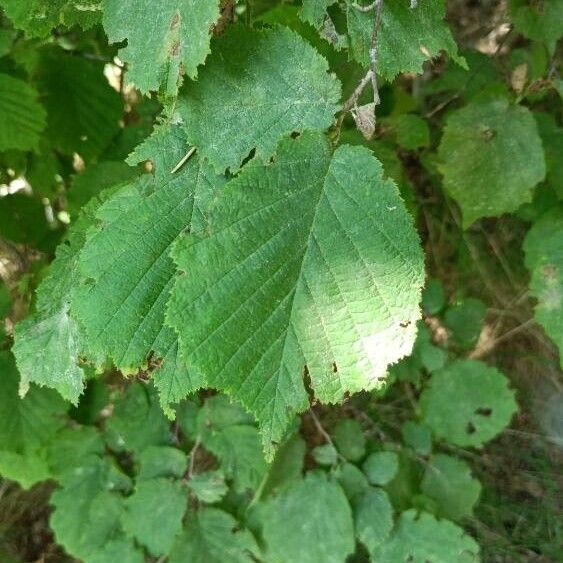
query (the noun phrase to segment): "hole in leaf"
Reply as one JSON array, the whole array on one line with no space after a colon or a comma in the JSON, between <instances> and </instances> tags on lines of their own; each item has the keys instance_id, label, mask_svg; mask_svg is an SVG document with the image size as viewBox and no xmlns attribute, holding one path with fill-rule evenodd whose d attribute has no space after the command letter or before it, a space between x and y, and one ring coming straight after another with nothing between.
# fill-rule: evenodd
<instances>
[{"instance_id":1,"label":"hole in leaf","mask_svg":"<svg viewBox=\"0 0 563 563\"><path fill-rule=\"evenodd\" d=\"M467 434L472 434L476 432L476 428L472 422L468 422L466 429Z\"/></svg>"},{"instance_id":2,"label":"hole in leaf","mask_svg":"<svg viewBox=\"0 0 563 563\"><path fill-rule=\"evenodd\" d=\"M485 417L491 416L492 412L492 409L490 408L482 408L482 407L475 410L475 414L481 415L482 416L487 416Z\"/></svg>"}]
</instances>

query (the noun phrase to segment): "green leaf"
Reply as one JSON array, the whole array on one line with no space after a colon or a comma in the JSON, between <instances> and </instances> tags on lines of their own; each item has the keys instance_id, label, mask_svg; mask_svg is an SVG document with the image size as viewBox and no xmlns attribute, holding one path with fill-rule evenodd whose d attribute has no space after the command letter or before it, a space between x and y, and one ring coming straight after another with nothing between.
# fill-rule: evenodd
<instances>
[{"instance_id":1,"label":"green leaf","mask_svg":"<svg viewBox=\"0 0 563 563\"><path fill-rule=\"evenodd\" d=\"M546 172L543 148L533 116L526 107L511 105L504 99L497 99L483 103L472 103L450 114L446 123L438 154L441 161L440 170L444 177L444 187L461 207L463 226L468 227L478 218L498 215L516 210L521 204L531 201L533 188L544 179Z\"/></svg>"},{"instance_id":2,"label":"green leaf","mask_svg":"<svg viewBox=\"0 0 563 563\"><path fill-rule=\"evenodd\" d=\"M253 149L259 158L266 159L274 152L278 142L284 135L305 130L324 130L332 124L334 113L339 109L340 85L337 79L329 74L327 61L298 35L286 28L254 30L236 26L215 40L212 53L197 82L189 85L180 101L179 111L189 142L197 147L218 171L228 168L234 173Z\"/></svg>"},{"instance_id":3,"label":"green leaf","mask_svg":"<svg viewBox=\"0 0 563 563\"><path fill-rule=\"evenodd\" d=\"M339 485L329 480L324 473L312 472L280 493L277 497L268 502L264 508L263 521L263 535L266 546L265 559L272 563L285 563L289 561L298 561L302 563L341 563L354 552L354 533L351 509L342 490Z\"/></svg>"},{"instance_id":4,"label":"green leaf","mask_svg":"<svg viewBox=\"0 0 563 563\"><path fill-rule=\"evenodd\" d=\"M23 81L6 74L0 73L0 152L8 149L29 150L38 148L40 136L46 125L46 113L43 107L37 101L38 96L37 91Z\"/></svg>"},{"instance_id":5,"label":"green leaf","mask_svg":"<svg viewBox=\"0 0 563 563\"><path fill-rule=\"evenodd\" d=\"M0 0L0 4L16 27L23 30L28 37L46 37L57 25L65 25L69 27L78 23L84 29L88 29L99 21L101 14L100 0L90 0L86 2L79 0Z\"/></svg>"},{"instance_id":6,"label":"green leaf","mask_svg":"<svg viewBox=\"0 0 563 563\"><path fill-rule=\"evenodd\" d=\"M397 139L397 143L402 147L408 150L416 150L424 147L428 147L430 143L430 133L428 125L426 121L415 114L402 114L388 119L388 122Z\"/></svg>"},{"instance_id":7,"label":"green leaf","mask_svg":"<svg viewBox=\"0 0 563 563\"><path fill-rule=\"evenodd\" d=\"M67 411L67 406L57 394L49 390L32 387L27 395L23 400L18 397L18 374L12 354L4 351L0 351L0 411L5 414L0 417L0 449L20 453L36 450L46 445L64 423L61 417Z\"/></svg>"},{"instance_id":8,"label":"green leaf","mask_svg":"<svg viewBox=\"0 0 563 563\"><path fill-rule=\"evenodd\" d=\"M61 49L49 49L42 53L38 67L37 85L47 112L47 122L46 139L54 149L70 155L76 152L87 160L99 155L107 147L111 140L118 132L123 110L123 99L108 83L103 74L104 68L103 63L76 56L72 56Z\"/></svg>"},{"instance_id":9,"label":"green leaf","mask_svg":"<svg viewBox=\"0 0 563 563\"><path fill-rule=\"evenodd\" d=\"M534 224L528 233L524 243L525 257L526 266L531 274L530 292L538 300L534 310L535 319L542 325L549 337L553 340L560 351L560 362L563 367L563 235L563 209L560 205L559 209L554 209L543 216Z\"/></svg>"},{"instance_id":10,"label":"green leaf","mask_svg":"<svg viewBox=\"0 0 563 563\"><path fill-rule=\"evenodd\" d=\"M106 438L111 448L117 451L131 451L139 454L147 447L155 445L169 445L171 437L169 423L162 412L151 389L140 382L129 386L123 395L119 397L114 406L113 416L106 421Z\"/></svg>"},{"instance_id":11,"label":"green leaf","mask_svg":"<svg viewBox=\"0 0 563 563\"><path fill-rule=\"evenodd\" d=\"M316 29L321 29L327 15L327 10L331 5L335 4L338 0L303 0L303 4L299 14L302 20L313 25Z\"/></svg>"},{"instance_id":12,"label":"green leaf","mask_svg":"<svg viewBox=\"0 0 563 563\"><path fill-rule=\"evenodd\" d=\"M547 172L546 180L554 189L560 200L563 200L563 158L560 157L563 152L563 128L559 127L553 115L546 113L534 113L534 117L538 126L539 133L544 147Z\"/></svg>"},{"instance_id":13,"label":"green leaf","mask_svg":"<svg viewBox=\"0 0 563 563\"><path fill-rule=\"evenodd\" d=\"M125 510L122 516L123 528L141 544L145 546L150 554L154 557L168 553L181 529L183 516L187 506L188 491L183 483L163 478L156 478L138 482L134 493L125 500Z\"/></svg>"},{"instance_id":14,"label":"green leaf","mask_svg":"<svg viewBox=\"0 0 563 563\"><path fill-rule=\"evenodd\" d=\"M390 534L393 527L393 508L385 491L378 489L371 488L364 494L359 496L354 506L354 519L357 538L365 545L373 560L377 561L376 554L377 550Z\"/></svg>"},{"instance_id":15,"label":"green leaf","mask_svg":"<svg viewBox=\"0 0 563 563\"><path fill-rule=\"evenodd\" d=\"M465 349L469 349L477 343L484 324L487 308L481 300L473 298L468 298L460 301L447 309L444 315L444 323L450 332L450 337L455 344Z\"/></svg>"},{"instance_id":16,"label":"green leaf","mask_svg":"<svg viewBox=\"0 0 563 563\"><path fill-rule=\"evenodd\" d=\"M320 465L326 466L335 465L338 460L338 452L336 448L331 444L324 444L314 448L311 453L316 463Z\"/></svg>"},{"instance_id":17,"label":"green leaf","mask_svg":"<svg viewBox=\"0 0 563 563\"><path fill-rule=\"evenodd\" d=\"M551 55L555 52L557 42L559 38L563 36L563 30L561 23L563 20L563 0L544 0L539 2L526 0L511 0L510 5L510 13L515 29L526 37L533 40L544 42Z\"/></svg>"},{"instance_id":18,"label":"green leaf","mask_svg":"<svg viewBox=\"0 0 563 563\"><path fill-rule=\"evenodd\" d=\"M424 61L444 51L455 61L465 68L465 60L457 54L457 46L445 21L445 0L426 0L411 8L408 1L387 2L383 4L381 24L378 35L378 53L377 74L391 81L400 72L422 73ZM367 68L370 63L369 51L371 44L374 16L374 10L363 12L353 7L355 0L347 0L348 4L347 15L351 57Z\"/></svg>"},{"instance_id":19,"label":"green leaf","mask_svg":"<svg viewBox=\"0 0 563 563\"><path fill-rule=\"evenodd\" d=\"M194 0L103 0L103 24L110 42L115 43L127 40L127 46L119 50L119 57L128 64L128 78L144 94L162 87L168 95L175 96L183 69L191 78L196 78L198 66L204 62L210 50L209 46L212 27L220 17L219 0L198 1Z\"/></svg>"},{"instance_id":20,"label":"green leaf","mask_svg":"<svg viewBox=\"0 0 563 563\"><path fill-rule=\"evenodd\" d=\"M215 508L203 508L191 514L183 532L176 542L168 560L171 563L237 563L252 563L258 555L258 548L252 535L247 529L240 529L240 525L230 514Z\"/></svg>"},{"instance_id":21,"label":"green leaf","mask_svg":"<svg viewBox=\"0 0 563 563\"><path fill-rule=\"evenodd\" d=\"M43 452L32 452L24 454L19 454L15 452L0 449L0 474L3 478L17 482L23 489L28 489L40 482L51 478L52 474L46 460Z\"/></svg>"},{"instance_id":22,"label":"green leaf","mask_svg":"<svg viewBox=\"0 0 563 563\"><path fill-rule=\"evenodd\" d=\"M382 386L388 365L411 351L423 278L423 260L417 235L394 183L382 179L382 167L366 148L341 146L331 158L326 142L317 134L308 134L281 142L273 164L249 163L238 177L230 182L210 213L209 228L179 240L172 253L183 275L177 278L168 307L168 320L178 330L181 352L188 363L205 373L209 385L230 393L258 418L267 450L280 439L295 413L306 409L308 402L302 378L306 364L317 397L324 402L339 402L346 393ZM196 314L204 308L206 315Z\"/></svg>"},{"instance_id":23,"label":"green leaf","mask_svg":"<svg viewBox=\"0 0 563 563\"><path fill-rule=\"evenodd\" d=\"M149 446L142 451L138 457L140 468L138 476L139 480L151 479L161 477L174 477L181 478L185 473L187 466L187 457L185 453L177 448L166 446Z\"/></svg>"},{"instance_id":24,"label":"green leaf","mask_svg":"<svg viewBox=\"0 0 563 563\"><path fill-rule=\"evenodd\" d=\"M470 516L474 506L478 499L481 491L481 485L479 481L472 477L469 465L461 459L442 454L437 454L430 459L429 463L426 467L424 476L421 485L422 492L437 502L438 515L453 520L458 520L465 516Z\"/></svg>"},{"instance_id":25,"label":"green leaf","mask_svg":"<svg viewBox=\"0 0 563 563\"><path fill-rule=\"evenodd\" d=\"M203 380L196 370L188 370L178 356L176 336L172 330L164 324L164 310L176 273L169 251L173 243L186 231L203 228L205 224L205 210L215 190L221 186L222 180L214 175L207 164L194 155L177 174L171 175L169 169L162 170L163 165L156 165L154 177L144 176L131 184L123 186L96 213L96 229L92 230L80 258L80 271L87 281L77 292L72 304L72 311L79 320L86 333L89 353L98 365L110 358L121 371L134 372L145 366L151 357L153 365L160 366L154 376L163 406L168 416L173 414L168 404L178 402L188 394L202 386ZM174 148L177 141L171 135L168 146Z\"/></svg>"},{"instance_id":26,"label":"green leaf","mask_svg":"<svg viewBox=\"0 0 563 563\"><path fill-rule=\"evenodd\" d=\"M434 278L428 281L422 295L422 306L425 312L430 315L435 315L439 314L446 304L446 296L444 288L441 282L438 279Z\"/></svg>"},{"instance_id":27,"label":"green leaf","mask_svg":"<svg viewBox=\"0 0 563 563\"><path fill-rule=\"evenodd\" d=\"M74 176L67 197L68 210L72 216L76 216L84 205L94 197L104 190L125 182L132 180L139 175L139 171L119 161L103 161L86 167L84 171Z\"/></svg>"},{"instance_id":28,"label":"green leaf","mask_svg":"<svg viewBox=\"0 0 563 563\"><path fill-rule=\"evenodd\" d=\"M207 400L198 417L198 431L200 440L204 447L219 459L223 471L226 477L232 479L235 491L243 493L249 489L256 490L260 484L266 472L267 468L260 442L258 431L252 424L252 419L238 407L230 403L225 396L216 396Z\"/></svg>"},{"instance_id":29,"label":"green leaf","mask_svg":"<svg viewBox=\"0 0 563 563\"><path fill-rule=\"evenodd\" d=\"M209 471L192 476L188 482L189 489L195 494L199 501L209 504L212 504L220 501L226 494L228 490L223 473L219 471Z\"/></svg>"},{"instance_id":30,"label":"green leaf","mask_svg":"<svg viewBox=\"0 0 563 563\"><path fill-rule=\"evenodd\" d=\"M84 386L84 370L77 365L81 349L81 330L70 314L70 301L80 278L78 267L78 257L84 245L86 234L92 223L95 210L100 202L93 201L70 230L66 243L59 246L49 271L37 290L37 312L20 322L15 329L15 340L13 349L21 375L20 389L24 395L31 382L56 389L65 398L76 404Z\"/></svg>"},{"instance_id":31,"label":"green leaf","mask_svg":"<svg viewBox=\"0 0 563 563\"><path fill-rule=\"evenodd\" d=\"M364 473L355 465L349 462L345 462L338 465L333 474L345 493L347 498L352 502L365 493L369 488L369 483Z\"/></svg>"},{"instance_id":32,"label":"green leaf","mask_svg":"<svg viewBox=\"0 0 563 563\"><path fill-rule=\"evenodd\" d=\"M362 468L367 477L369 482L373 485L378 485L382 486L388 484L397 474L399 466L399 462L397 453L383 451L370 454L363 464Z\"/></svg>"},{"instance_id":33,"label":"green leaf","mask_svg":"<svg viewBox=\"0 0 563 563\"><path fill-rule=\"evenodd\" d=\"M339 452L346 458L351 461L359 461L365 454L365 437L360 424L356 420L350 419L345 419L338 422L334 431L334 442Z\"/></svg>"},{"instance_id":34,"label":"green leaf","mask_svg":"<svg viewBox=\"0 0 563 563\"><path fill-rule=\"evenodd\" d=\"M415 510L409 510L402 513L396 529L377 554L376 561L383 563L395 563L399 561L411 561L415 563L422 563L428 561L435 563L471 563L480 561L479 554L479 548L475 541L456 525L446 520L439 521L429 514L423 513L417 514Z\"/></svg>"},{"instance_id":35,"label":"green leaf","mask_svg":"<svg viewBox=\"0 0 563 563\"><path fill-rule=\"evenodd\" d=\"M107 459L94 458L82 466L76 467L61 480L62 488L54 492L51 498L51 503L54 509L50 519L50 526L54 532L57 543L63 546L68 553L78 558L89 561L90 556L95 557L110 541L117 540L126 541L120 523L120 518L123 511L123 498L110 490L114 488L111 476L112 469Z\"/></svg>"},{"instance_id":36,"label":"green leaf","mask_svg":"<svg viewBox=\"0 0 563 563\"><path fill-rule=\"evenodd\" d=\"M479 446L495 437L509 424L513 414L518 410L513 391L508 388L508 382L505 376L497 370L479 361L471 360L456 360L433 374L429 386L423 393L420 400L420 405L425 423L431 428L436 436L458 446Z\"/></svg>"},{"instance_id":37,"label":"green leaf","mask_svg":"<svg viewBox=\"0 0 563 563\"><path fill-rule=\"evenodd\" d=\"M404 444L414 449L418 453L422 455L428 455L432 448L432 440L431 431L428 426L408 420L403 425L401 429L402 437Z\"/></svg>"},{"instance_id":38,"label":"green leaf","mask_svg":"<svg viewBox=\"0 0 563 563\"><path fill-rule=\"evenodd\" d=\"M12 307L12 297L10 292L2 280L0 278L0 324L2 324L1 320L8 315Z\"/></svg>"}]
</instances>

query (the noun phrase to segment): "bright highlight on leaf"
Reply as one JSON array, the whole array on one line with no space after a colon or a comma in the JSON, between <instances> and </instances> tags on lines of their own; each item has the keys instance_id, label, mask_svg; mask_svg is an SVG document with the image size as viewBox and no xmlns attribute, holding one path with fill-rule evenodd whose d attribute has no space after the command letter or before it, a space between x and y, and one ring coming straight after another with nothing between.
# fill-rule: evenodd
<instances>
[{"instance_id":1,"label":"bright highlight on leaf","mask_svg":"<svg viewBox=\"0 0 563 563\"><path fill-rule=\"evenodd\" d=\"M545 178L546 169L542 144L533 116L527 108L510 104L504 98L483 103L475 102L449 115L439 149L440 170L444 176L444 186L461 207L464 228L468 227L479 218L495 216L516 210L521 204L531 201L533 188Z\"/></svg>"},{"instance_id":2,"label":"bright highlight on leaf","mask_svg":"<svg viewBox=\"0 0 563 563\"><path fill-rule=\"evenodd\" d=\"M317 397L324 402L338 402L346 394L382 386L388 366L410 352L414 341L423 276L423 259L415 229L393 182L384 180L380 163L365 148L342 146L331 156L326 142L320 135L306 134L295 140L282 141L272 164L249 163L237 178L229 183L209 214L209 226L201 232L182 238L172 252L183 275L177 279L168 308L168 319L178 332L181 352L188 364L206 374L208 385L224 390L247 407L259 420L266 449L280 440L291 418L308 405L303 379L307 372Z\"/></svg>"},{"instance_id":3,"label":"bright highlight on leaf","mask_svg":"<svg viewBox=\"0 0 563 563\"><path fill-rule=\"evenodd\" d=\"M229 167L234 173L254 148L258 158L266 159L273 153L279 140L285 135L297 131L326 129L332 124L340 96L340 85L337 79L329 74L327 61L310 45L295 33L286 28L251 30L241 27L234 27L215 40L212 53L197 82L188 84L180 102L179 112L182 118L188 141L196 147L220 173Z\"/></svg>"}]
</instances>

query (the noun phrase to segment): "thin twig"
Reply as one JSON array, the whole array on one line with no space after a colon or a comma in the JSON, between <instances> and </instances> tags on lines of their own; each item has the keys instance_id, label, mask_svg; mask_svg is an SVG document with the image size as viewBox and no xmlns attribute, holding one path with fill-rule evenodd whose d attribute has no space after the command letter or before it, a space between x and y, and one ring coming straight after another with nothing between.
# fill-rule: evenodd
<instances>
[{"instance_id":1,"label":"thin twig","mask_svg":"<svg viewBox=\"0 0 563 563\"><path fill-rule=\"evenodd\" d=\"M367 84L371 83L373 90L373 101L376 106L380 103L377 80L378 42L379 30L381 23L381 19L383 4L383 0L375 0L372 4L365 6L361 6L357 4L352 4L353 7L363 12L374 11L374 21L371 38L369 56L370 54L370 64L367 72L358 85L343 105L340 115L337 121L336 129L339 133L343 121L346 114L355 107Z\"/></svg>"},{"instance_id":2,"label":"thin twig","mask_svg":"<svg viewBox=\"0 0 563 563\"><path fill-rule=\"evenodd\" d=\"M199 437L196 441L189 454L188 478L190 480L193 476L194 466L195 460L195 456L200 445L200 440Z\"/></svg>"}]
</instances>

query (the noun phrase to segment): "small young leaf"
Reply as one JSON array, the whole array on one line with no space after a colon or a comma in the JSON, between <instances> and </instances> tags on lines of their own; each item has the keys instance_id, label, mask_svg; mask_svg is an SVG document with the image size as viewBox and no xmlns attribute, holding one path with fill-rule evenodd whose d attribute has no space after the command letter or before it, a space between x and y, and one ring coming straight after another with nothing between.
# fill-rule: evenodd
<instances>
[{"instance_id":1,"label":"small young leaf","mask_svg":"<svg viewBox=\"0 0 563 563\"><path fill-rule=\"evenodd\" d=\"M465 516L471 515L473 507L478 500L481 490L481 485L479 481L472 477L469 465L462 460L448 455L438 454L431 458L425 472L421 485L422 492L437 502L438 515L453 520L458 520Z\"/></svg>"},{"instance_id":2,"label":"small young leaf","mask_svg":"<svg viewBox=\"0 0 563 563\"><path fill-rule=\"evenodd\" d=\"M356 420L350 419L345 419L338 422L334 431L334 441L338 450L344 457L353 462L358 461L365 455L365 437L361 426Z\"/></svg>"},{"instance_id":3,"label":"small young leaf","mask_svg":"<svg viewBox=\"0 0 563 563\"><path fill-rule=\"evenodd\" d=\"M482 103L474 102L449 114L439 149L440 170L444 177L444 186L461 207L463 223L465 229L480 217L491 217L516 210L521 204L531 201L533 188L545 178L546 170L543 148L533 116L527 108L510 104L506 99L496 99Z\"/></svg>"},{"instance_id":4,"label":"small young leaf","mask_svg":"<svg viewBox=\"0 0 563 563\"><path fill-rule=\"evenodd\" d=\"M450 363L432 375L429 386L423 393L420 400L420 405L425 423L431 428L436 436L458 446L480 446L493 438L509 424L513 414L518 410L513 391L509 389L506 377L494 368L488 366L482 362L473 360L457 360Z\"/></svg>"},{"instance_id":5,"label":"small young leaf","mask_svg":"<svg viewBox=\"0 0 563 563\"><path fill-rule=\"evenodd\" d=\"M212 504L220 501L228 491L228 487L225 481L224 475L219 471L209 471L192 476L188 482L189 489L195 494L199 501L209 504Z\"/></svg>"},{"instance_id":6,"label":"small young leaf","mask_svg":"<svg viewBox=\"0 0 563 563\"><path fill-rule=\"evenodd\" d=\"M373 560L377 561L376 551L389 536L393 527L393 508L385 491L381 489L370 488L366 493L358 497L354 505L354 518L357 538L366 546Z\"/></svg>"},{"instance_id":7,"label":"small young leaf","mask_svg":"<svg viewBox=\"0 0 563 563\"><path fill-rule=\"evenodd\" d=\"M396 475L398 471L399 463L398 457L396 453L383 451L370 454L363 464L362 468L367 477L369 482L373 485L383 486L389 483Z\"/></svg>"}]
</instances>

